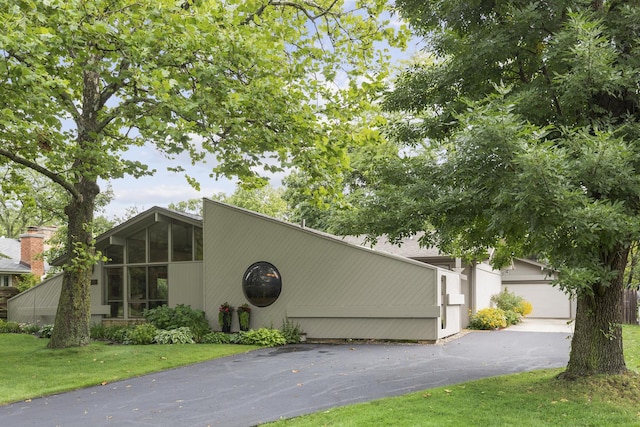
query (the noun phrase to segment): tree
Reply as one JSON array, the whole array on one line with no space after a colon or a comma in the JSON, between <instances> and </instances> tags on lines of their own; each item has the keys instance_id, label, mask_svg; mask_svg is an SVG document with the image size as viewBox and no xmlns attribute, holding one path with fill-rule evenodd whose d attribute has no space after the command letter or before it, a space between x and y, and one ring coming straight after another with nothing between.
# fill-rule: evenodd
<instances>
[{"instance_id":1,"label":"tree","mask_svg":"<svg viewBox=\"0 0 640 427\"><path fill-rule=\"evenodd\" d=\"M64 220L63 208L66 203L66 193L52 185L49 180L30 170L11 170L4 166L0 171L2 191L0 195L0 235L12 238L17 238L26 231L28 226L56 226L61 224Z\"/></svg>"},{"instance_id":2,"label":"tree","mask_svg":"<svg viewBox=\"0 0 640 427\"><path fill-rule=\"evenodd\" d=\"M255 171L265 157L276 158L265 166L274 172L284 165L310 171L311 176L321 177L347 166L344 146L349 143L349 122L371 101L365 90L379 89L388 62L384 53L375 49L376 43L386 39L402 45L405 35L393 31L381 17L385 7L384 0L360 1L356 10L346 11L341 0L299 1L113 0L0 1L0 21L4 26L0 39L0 166L25 167L40 173L65 190L70 200L65 208L68 235L66 250L70 257L66 265L54 331L49 347L59 348L89 343L89 282L93 265L102 257L93 247L92 223L99 178L107 181L128 174L136 177L153 173L143 163L123 157L129 146L147 144L171 157L186 151L195 163L210 155L218 160L212 175L239 176L242 181L259 180ZM343 88L331 83L339 76L347 83ZM171 169L185 171L180 164ZM194 187L199 184L186 175Z\"/></svg>"},{"instance_id":3,"label":"tree","mask_svg":"<svg viewBox=\"0 0 640 427\"><path fill-rule=\"evenodd\" d=\"M560 271L559 287L578 298L575 328L565 378L626 372L622 346L621 315L624 273L630 247L638 240L640 217L640 97L638 82L640 75L640 5L636 2L567 1L541 2L516 1L478 2L400 0L397 5L418 35L425 37L429 53L421 56L398 78L383 105L395 117L386 130L398 153L383 164L372 164L364 188L354 193L358 206L349 221L373 236L389 233L395 239L426 230L422 243L452 253L479 258L495 247L492 263L498 267L514 257L535 255Z\"/></svg>"},{"instance_id":4,"label":"tree","mask_svg":"<svg viewBox=\"0 0 640 427\"><path fill-rule=\"evenodd\" d=\"M288 207L282 196L285 191L281 188L275 188L268 184L261 187L256 187L244 188L241 186L236 187L234 193L230 196L224 193L218 193L211 196L211 199L267 215L276 218L286 220L288 219ZM169 204L167 208L178 211L202 216L202 200L197 198Z\"/></svg>"}]
</instances>

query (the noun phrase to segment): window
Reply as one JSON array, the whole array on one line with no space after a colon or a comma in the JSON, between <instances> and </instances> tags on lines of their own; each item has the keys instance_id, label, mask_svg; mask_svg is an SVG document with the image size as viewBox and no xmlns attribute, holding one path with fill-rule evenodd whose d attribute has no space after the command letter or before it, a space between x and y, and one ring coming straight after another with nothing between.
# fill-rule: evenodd
<instances>
[{"instance_id":1,"label":"window","mask_svg":"<svg viewBox=\"0 0 640 427\"><path fill-rule=\"evenodd\" d=\"M168 224L164 222L159 222L149 226L149 262L168 262Z\"/></svg>"},{"instance_id":2,"label":"window","mask_svg":"<svg viewBox=\"0 0 640 427\"><path fill-rule=\"evenodd\" d=\"M104 251L105 256L110 259L105 263L105 288L104 293L106 302L111 308L110 316L114 318L135 318L142 317L145 309L151 309L168 303L168 262L203 260L203 228L173 220L166 219L154 223L126 237L124 246L115 244L107 247Z\"/></svg>"},{"instance_id":3,"label":"window","mask_svg":"<svg viewBox=\"0 0 640 427\"><path fill-rule=\"evenodd\" d=\"M273 265L267 262L261 261L253 264L247 269L243 277L242 283L244 295L250 303L259 307L265 307L274 303L280 295L282 286L280 273Z\"/></svg>"},{"instance_id":4,"label":"window","mask_svg":"<svg viewBox=\"0 0 640 427\"><path fill-rule=\"evenodd\" d=\"M124 310L123 299L124 293L123 270L122 268L105 268L106 276L106 290L107 294L106 297L107 303L111 308L110 313L110 317L115 318L124 318Z\"/></svg>"},{"instance_id":5,"label":"window","mask_svg":"<svg viewBox=\"0 0 640 427\"><path fill-rule=\"evenodd\" d=\"M127 260L129 264L136 263L142 263L146 262L146 228L134 234L127 239Z\"/></svg>"},{"instance_id":6,"label":"window","mask_svg":"<svg viewBox=\"0 0 640 427\"><path fill-rule=\"evenodd\" d=\"M10 276L8 275L1 275L0 278L0 286L2 287L6 287L10 286Z\"/></svg>"},{"instance_id":7,"label":"window","mask_svg":"<svg viewBox=\"0 0 640 427\"><path fill-rule=\"evenodd\" d=\"M193 226L183 223L172 221L172 261L189 261L193 260Z\"/></svg>"},{"instance_id":8,"label":"window","mask_svg":"<svg viewBox=\"0 0 640 427\"><path fill-rule=\"evenodd\" d=\"M202 228L197 228L197 226L194 230L195 246L195 260L203 260L203 232Z\"/></svg>"},{"instance_id":9,"label":"window","mask_svg":"<svg viewBox=\"0 0 640 427\"><path fill-rule=\"evenodd\" d=\"M166 266L150 266L146 267L129 267L129 280L128 317L142 317L144 310L154 308L168 303L168 275Z\"/></svg>"},{"instance_id":10,"label":"window","mask_svg":"<svg viewBox=\"0 0 640 427\"><path fill-rule=\"evenodd\" d=\"M107 258L106 264L124 264L124 248L121 246L109 246L104 252L104 254Z\"/></svg>"}]
</instances>

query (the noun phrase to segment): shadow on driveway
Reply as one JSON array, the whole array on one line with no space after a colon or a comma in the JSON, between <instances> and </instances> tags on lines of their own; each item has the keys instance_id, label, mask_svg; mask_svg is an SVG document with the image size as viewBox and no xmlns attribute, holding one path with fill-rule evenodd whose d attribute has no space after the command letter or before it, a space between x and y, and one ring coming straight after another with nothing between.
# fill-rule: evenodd
<instances>
[{"instance_id":1,"label":"shadow on driveway","mask_svg":"<svg viewBox=\"0 0 640 427\"><path fill-rule=\"evenodd\" d=\"M250 426L284 417L288 418L321 410L481 378L545 368L561 367L567 364L570 344L567 333L523 332L505 330L496 332L471 332L443 344L429 345L407 344L350 344L336 345L304 344L264 349L114 383L0 407L0 426L16 426Z\"/></svg>"}]
</instances>

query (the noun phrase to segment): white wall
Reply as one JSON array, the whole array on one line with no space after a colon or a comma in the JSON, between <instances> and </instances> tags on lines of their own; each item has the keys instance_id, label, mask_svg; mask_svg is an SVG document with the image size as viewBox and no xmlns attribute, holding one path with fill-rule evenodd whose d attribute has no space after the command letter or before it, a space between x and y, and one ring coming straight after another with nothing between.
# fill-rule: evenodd
<instances>
[{"instance_id":1,"label":"white wall","mask_svg":"<svg viewBox=\"0 0 640 427\"><path fill-rule=\"evenodd\" d=\"M475 266L475 292L473 304L471 308L474 313L480 310L491 306L490 300L492 295L498 294L501 290L502 281L502 277L499 270L495 270L488 264L484 263L480 263Z\"/></svg>"}]
</instances>

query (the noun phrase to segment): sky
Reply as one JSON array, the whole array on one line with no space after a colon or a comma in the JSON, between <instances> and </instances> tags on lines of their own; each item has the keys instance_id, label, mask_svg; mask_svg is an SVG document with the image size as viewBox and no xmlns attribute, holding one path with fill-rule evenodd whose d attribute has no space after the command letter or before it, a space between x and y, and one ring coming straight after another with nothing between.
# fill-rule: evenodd
<instances>
[{"instance_id":1,"label":"sky","mask_svg":"<svg viewBox=\"0 0 640 427\"><path fill-rule=\"evenodd\" d=\"M108 182L100 182L103 192L110 184L114 197L102 214L109 218L123 218L128 208L135 208L139 213L154 206L165 207L169 204L196 198L210 197L221 192L230 195L235 191L237 180L221 178L217 180L209 176L212 168L215 164L215 158L204 159L206 163L192 165L188 155L181 155L174 161L169 161L151 146L133 147L126 154L126 158L139 161L156 170L155 175L136 179L130 176ZM403 52L396 49L391 51L393 61L399 64L410 57L422 47L418 39L413 39L408 44L407 49ZM186 180L183 173L176 173L168 171L166 166L180 164L191 177L195 178L200 184L200 192L193 188ZM280 186L284 173L274 175L264 174L270 178L270 184L275 187Z\"/></svg>"}]
</instances>

